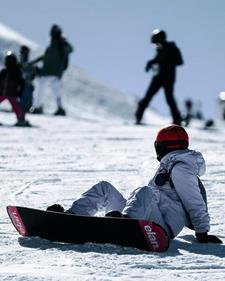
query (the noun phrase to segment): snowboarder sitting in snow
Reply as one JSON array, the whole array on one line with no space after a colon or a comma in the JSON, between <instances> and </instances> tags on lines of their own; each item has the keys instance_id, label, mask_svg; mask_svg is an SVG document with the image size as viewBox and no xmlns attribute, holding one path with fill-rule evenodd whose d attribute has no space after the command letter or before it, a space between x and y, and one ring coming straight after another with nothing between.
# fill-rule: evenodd
<instances>
[{"instance_id":1,"label":"snowboarder sitting in snow","mask_svg":"<svg viewBox=\"0 0 225 281\"><path fill-rule=\"evenodd\" d=\"M29 126L29 122L25 120L25 113L21 106L20 105L17 99L21 96L24 86L24 80L22 77L22 73L18 64L16 56L10 51L6 54L5 61L5 68L3 68L0 72L0 103L5 100L7 100L10 102L11 106L17 117L17 121L16 126Z\"/></svg>"},{"instance_id":2,"label":"snowboarder sitting in snow","mask_svg":"<svg viewBox=\"0 0 225 281\"><path fill-rule=\"evenodd\" d=\"M178 235L186 225L195 231L197 240L201 243L223 243L220 239L213 235L208 235L210 224L205 190L198 176L204 175L205 169L205 162L201 153L188 149L189 143L189 138L185 129L177 125L169 125L158 132L155 142L155 147L157 158L160 162L159 167L155 175L150 181L148 185L140 187L133 191L129 199L127 201L118 190L108 182L104 181L98 183L81 195L81 197L74 201L72 205L67 212L74 214L94 216L103 206L107 212L106 216L125 217L152 221L158 224L164 228L172 239ZM47 210L54 211L63 212L64 208L61 205L55 204L47 208Z\"/></svg>"}]
</instances>

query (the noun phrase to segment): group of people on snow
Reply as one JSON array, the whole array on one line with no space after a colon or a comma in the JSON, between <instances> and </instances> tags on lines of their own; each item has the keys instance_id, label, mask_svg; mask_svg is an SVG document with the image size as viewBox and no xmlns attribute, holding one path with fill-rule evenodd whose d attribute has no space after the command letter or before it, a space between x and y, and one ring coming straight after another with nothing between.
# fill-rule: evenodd
<instances>
[{"instance_id":1,"label":"group of people on snow","mask_svg":"<svg viewBox=\"0 0 225 281\"><path fill-rule=\"evenodd\" d=\"M20 58L18 62L15 54L9 51L5 58L5 66L0 75L0 102L6 99L10 102L18 120L17 125L25 125L29 123L25 119L25 112L37 114L43 113L43 96L48 84L53 91L56 101L57 109L54 115L67 115L62 102L61 94L62 82L62 77L69 64L69 56L73 50L72 45L63 37L61 27L55 24L50 28L50 42L43 55L31 61L29 60L30 52L29 46L21 46L20 53ZM136 124L141 124L144 113L152 99L159 90L163 88L165 92L166 101L170 109L172 117L172 123L187 126L194 117L191 111L192 104L190 102L185 104L186 110L186 114L181 114L176 102L174 95L174 86L176 79L176 67L183 65L183 58L180 50L174 42L168 42L166 31L157 29L151 34L150 42L154 44L156 48L156 53L155 57L147 62L145 69L147 73L151 68L153 72L153 77L144 97L139 101L135 113ZM39 62L43 62L40 68ZM33 82L36 79L35 88Z\"/></svg>"},{"instance_id":2,"label":"group of people on snow","mask_svg":"<svg viewBox=\"0 0 225 281\"><path fill-rule=\"evenodd\" d=\"M62 77L64 72L67 68L69 63L69 56L73 50L72 46L62 35L62 30L58 25L54 24L50 30L50 42L43 55L30 62L30 50L28 46L21 46L19 61L16 56L12 51L8 51L5 57L5 67L0 72L0 103L6 99L10 102L12 109L15 113L17 118L16 126L30 126L29 122L25 118L26 112L37 114L43 113L43 96L45 92L47 83L49 84L54 94L56 101L57 109L54 115L60 115L65 116L66 112L62 104L61 91ZM36 79L38 87L34 87L34 79ZM41 60L42 64L41 67L37 65Z\"/></svg>"}]
</instances>

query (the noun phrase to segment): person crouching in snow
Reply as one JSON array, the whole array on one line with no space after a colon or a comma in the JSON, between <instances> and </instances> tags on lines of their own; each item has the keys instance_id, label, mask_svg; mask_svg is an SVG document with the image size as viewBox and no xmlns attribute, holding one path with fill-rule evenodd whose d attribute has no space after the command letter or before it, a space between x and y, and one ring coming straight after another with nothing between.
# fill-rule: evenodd
<instances>
[{"instance_id":1,"label":"person crouching in snow","mask_svg":"<svg viewBox=\"0 0 225 281\"><path fill-rule=\"evenodd\" d=\"M205 161L201 153L188 148L189 144L189 138L187 132L181 126L172 124L161 129L156 136L155 147L157 158L160 163L159 167L155 175L146 186L142 186L133 191L130 197L126 200L120 192L111 184L105 181L99 182L90 189L81 195L81 197L74 201L71 207L66 212L79 215L87 215L92 216L103 207L106 209L106 216L123 217L152 221L158 224L166 230L171 239L177 236L182 230L186 226L194 230L196 235L197 240L201 243L223 243L220 239L214 235L208 235L210 227L210 221L205 190L198 176L204 175L205 169ZM54 211L63 212L64 208L60 204L55 204L47 208L48 211Z\"/></svg>"},{"instance_id":2,"label":"person crouching in snow","mask_svg":"<svg viewBox=\"0 0 225 281\"><path fill-rule=\"evenodd\" d=\"M24 84L24 80L22 77L22 73L18 64L16 56L10 51L6 54L5 61L5 68L3 68L0 72L0 103L4 101L4 100L8 100L10 103L14 112L15 112L17 119L17 123L14 125L19 126L29 126L29 122L25 120L25 113L21 106L20 105L17 99L21 96L23 90Z\"/></svg>"}]
</instances>

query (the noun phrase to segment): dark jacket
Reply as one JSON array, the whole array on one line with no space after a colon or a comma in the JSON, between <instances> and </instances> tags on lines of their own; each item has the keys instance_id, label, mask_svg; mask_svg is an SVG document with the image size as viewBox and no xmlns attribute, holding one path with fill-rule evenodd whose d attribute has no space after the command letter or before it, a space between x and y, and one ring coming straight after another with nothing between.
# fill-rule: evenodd
<instances>
[{"instance_id":1,"label":"dark jacket","mask_svg":"<svg viewBox=\"0 0 225 281\"><path fill-rule=\"evenodd\" d=\"M155 57L151 62L158 65L158 70L156 74L156 76L158 76L165 81L171 81L171 82L175 81L176 77L176 67L183 64L183 59L181 53L179 49L174 42L165 42L162 47L157 49L157 53Z\"/></svg>"},{"instance_id":2,"label":"dark jacket","mask_svg":"<svg viewBox=\"0 0 225 281\"><path fill-rule=\"evenodd\" d=\"M20 66L16 66L12 68L5 68L0 71L0 96L12 96L16 97L21 96L23 90L24 84L24 80L22 77L22 73L19 67Z\"/></svg>"},{"instance_id":3,"label":"dark jacket","mask_svg":"<svg viewBox=\"0 0 225 281\"><path fill-rule=\"evenodd\" d=\"M68 65L69 54L73 51L73 47L69 44L65 38L62 37L58 39L53 39L50 44L47 48L43 56L40 57L33 61L32 64L42 60L43 61L43 65L41 69L40 70L40 75L43 76L56 76L60 78L62 77L63 73L67 67Z\"/></svg>"}]
</instances>

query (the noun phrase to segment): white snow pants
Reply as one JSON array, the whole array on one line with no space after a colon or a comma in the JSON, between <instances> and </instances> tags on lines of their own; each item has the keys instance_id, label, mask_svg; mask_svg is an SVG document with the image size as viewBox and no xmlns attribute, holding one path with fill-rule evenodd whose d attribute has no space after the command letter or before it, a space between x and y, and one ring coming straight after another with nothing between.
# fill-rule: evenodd
<instances>
[{"instance_id":1,"label":"white snow pants","mask_svg":"<svg viewBox=\"0 0 225 281\"><path fill-rule=\"evenodd\" d=\"M92 216L96 214L96 213L104 208L104 209L106 213L113 210L117 210L121 212L124 208L126 203L126 200L122 195L113 185L108 182L104 181L102 181L98 183L81 195L81 197L74 201L70 209L69 210L70 212L82 215L90 215Z\"/></svg>"},{"instance_id":2,"label":"white snow pants","mask_svg":"<svg viewBox=\"0 0 225 281\"><path fill-rule=\"evenodd\" d=\"M115 210L119 211L127 215L131 218L153 221L161 226L170 234L171 234L169 229L163 218L157 203L157 200L153 194L151 188L147 186L141 187L137 189L133 192L127 201L122 195L113 185L106 181L101 181L81 195L78 199L74 201L69 211L76 214L85 215L89 215L93 216L99 211L103 209L106 213L110 211Z\"/></svg>"},{"instance_id":3,"label":"white snow pants","mask_svg":"<svg viewBox=\"0 0 225 281\"><path fill-rule=\"evenodd\" d=\"M173 234L170 227L167 225L163 217L159 207L159 199L157 194L153 193L151 187L147 186L141 186L132 192L131 196L127 199L126 205L123 211L123 214L125 214L131 218L140 219L150 221L155 223L163 227L172 238Z\"/></svg>"},{"instance_id":4,"label":"white snow pants","mask_svg":"<svg viewBox=\"0 0 225 281\"><path fill-rule=\"evenodd\" d=\"M51 87L50 88L53 93L56 100L56 103L58 108L60 107L62 108L61 94L62 82L60 78L56 76L41 76L36 78L35 88L34 93L34 102L33 106L36 108L41 107L43 104L43 98L44 94L46 91L47 87Z\"/></svg>"}]
</instances>

